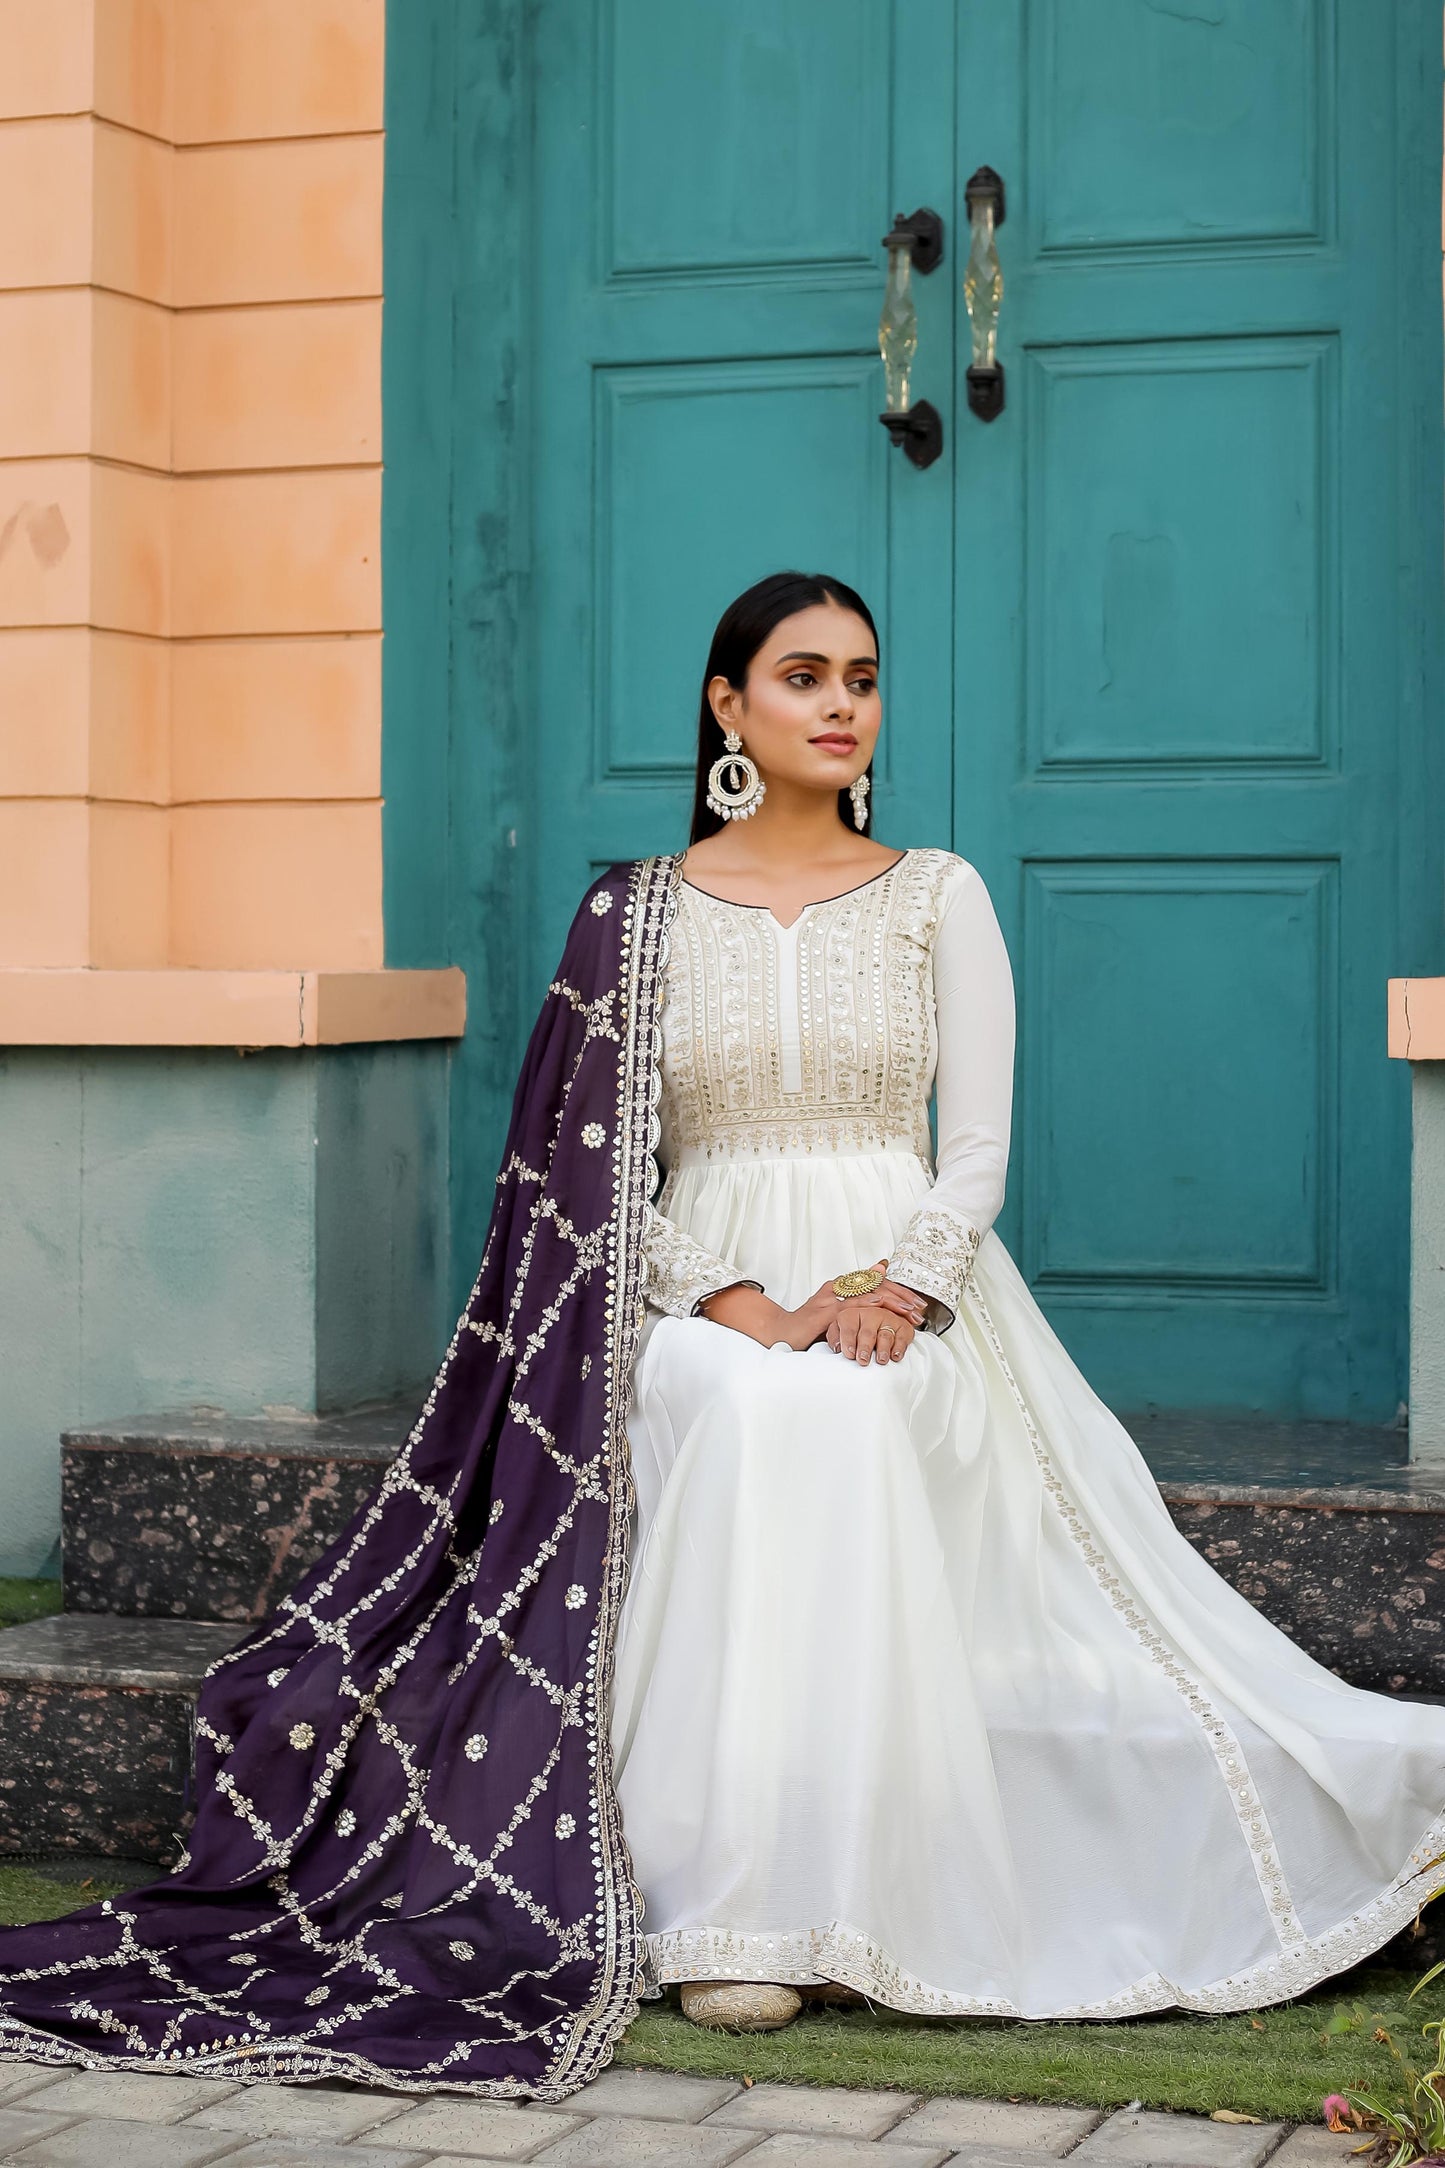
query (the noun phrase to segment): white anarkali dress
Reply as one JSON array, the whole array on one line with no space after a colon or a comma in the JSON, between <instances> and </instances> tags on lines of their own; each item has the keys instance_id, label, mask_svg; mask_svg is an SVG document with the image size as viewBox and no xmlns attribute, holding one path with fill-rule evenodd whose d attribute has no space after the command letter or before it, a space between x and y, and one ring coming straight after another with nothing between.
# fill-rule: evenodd
<instances>
[{"instance_id":1,"label":"white anarkali dress","mask_svg":"<svg viewBox=\"0 0 1445 2168\"><path fill-rule=\"evenodd\" d=\"M1010 1123L1015 1006L1008 957L982 877L951 852L915 848L862 887L807 907L793 926L683 883L671 935L662 1014L662 1188L647 1237L649 1311L636 1360L629 1430L637 1502L632 1570L617 1637L611 1734L625 1830L645 1905L648 1983L701 1978L847 1983L902 2011L1054 2017L1245 2007L1294 1995L1381 1946L1439 1878L1417 1872L1445 1843L1445 1710L1355 1690L1317 1664L1235 1593L1177 1531L1136 1445L1074 1367L991 1226L1003 1198ZM745 1276L791 1308L840 1271L888 1256L892 1276L929 1296L934 1327L886 1367L760 1343L694 1313L698 1300ZM936 1079L937 1171L926 1112Z\"/></svg>"}]
</instances>

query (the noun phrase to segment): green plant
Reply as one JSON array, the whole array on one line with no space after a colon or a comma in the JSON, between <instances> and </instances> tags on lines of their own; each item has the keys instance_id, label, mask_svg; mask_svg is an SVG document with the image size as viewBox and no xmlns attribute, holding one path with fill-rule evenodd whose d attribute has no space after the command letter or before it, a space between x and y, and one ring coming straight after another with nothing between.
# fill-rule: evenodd
<instances>
[{"instance_id":1,"label":"green plant","mask_svg":"<svg viewBox=\"0 0 1445 2168\"><path fill-rule=\"evenodd\" d=\"M1424 2039L1433 2040L1434 2056L1429 2068L1420 2070L1401 2050L1389 2028L1368 2016L1360 2005L1345 2018L1336 2018L1326 2030L1331 2035L1368 2028L1372 2040L1385 2048L1395 2065L1399 2098L1383 2099L1380 2092L1344 2088L1343 2101L1352 2112L1348 2121L1330 2111L1342 2096L1331 2096L1325 2107L1331 2128L1346 2129L1352 2124L1367 2134L1366 2142L1354 2150L1370 2155L1372 2168L1409 2168L1415 2163L1445 2162L1445 2019L1430 2019L1420 2028ZM1411 1989L1411 2001L1445 1972L1445 1960L1432 1966Z\"/></svg>"}]
</instances>

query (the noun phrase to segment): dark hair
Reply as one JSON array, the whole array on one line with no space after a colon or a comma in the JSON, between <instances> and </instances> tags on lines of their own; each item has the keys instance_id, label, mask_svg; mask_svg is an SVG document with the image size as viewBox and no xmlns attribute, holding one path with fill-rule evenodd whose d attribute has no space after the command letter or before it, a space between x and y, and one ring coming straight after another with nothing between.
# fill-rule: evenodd
<instances>
[{"instance_id":1,"label":"dark hair","mask_svg":"<svg viewBox=\"0 0 1445 2168\"><path fill-rule=\"evenodd\" d=\"M714 632L702 681L696 787L689 842L695 843L722 830L723 822L706 804L709 772L723 749L717 720L708 697L707 687L715 676L723 675L734 689L743 689L752 660L780 622L806 608L829 602L857 614L867 625L877 645L879 636L871 613L863 599L850 585L826 575L785 571L766 576L738 596L723 613ZM838 818L851 826L854 818L847 789L838 791ZM871 828L871 792L864 833Z\"/></svg>"}]
</instances>

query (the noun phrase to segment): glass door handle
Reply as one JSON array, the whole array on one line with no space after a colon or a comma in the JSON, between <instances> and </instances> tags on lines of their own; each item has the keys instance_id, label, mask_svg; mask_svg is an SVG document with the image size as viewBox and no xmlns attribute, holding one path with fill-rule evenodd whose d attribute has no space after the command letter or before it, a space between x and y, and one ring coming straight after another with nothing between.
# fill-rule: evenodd
<instances>
[{"instance_id":1,"label":"glass door handle","mask_svg":"<svg viewBox=\"0 0 1445 2168\"><path fill-rule=\"evenodd\" d=\"M912 273L927 275L942 261L944 233L942 218L926 207L905 218L900 212L882 244L888 249L888 269L878 335L885 376L885 410L879 417L895 444L901 444L911 462L922 469L936 461L943 448L943 422L938 410L928 401L910 403L912 370L918 342L917 312L912 293Z\"/></svg>"},{"instance_id":2,"label":"glass door handle","mask_svg":"<svg viewBox=\"0 0 1445 2168\"><path fill-rule=\"evenodd\" d=\"M971 327L972 361L966 372L968 406L978 419L987 422L998 417L1005 405L1005 371L997 359L997 331L1004 289L1003 273L996 245L996 230L1005 219L1005 193L1003 179L987 165L978 168L967 183L965 194L970 226L970 247L963 280L964 295Z\"/></svg>"}]
</instances>

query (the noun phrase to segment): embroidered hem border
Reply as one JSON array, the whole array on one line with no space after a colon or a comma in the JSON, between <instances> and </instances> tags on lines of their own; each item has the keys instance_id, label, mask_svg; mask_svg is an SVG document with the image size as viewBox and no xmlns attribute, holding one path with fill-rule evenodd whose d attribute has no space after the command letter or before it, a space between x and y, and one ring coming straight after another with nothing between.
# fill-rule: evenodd
<instances>
[{"instance_id":1,"label":"embroidered hem border","mask_svg":"<svg viewBox=\"0 0 1445 2168\"><path fill-rule=\"evenodd\" d=\"M623 1072L620 1087L613 1176L621 1201L608 1275L612 1290L606 1376L611 1483L608 1555L595 1636L598 1659L589 1669L588 1729L602 1847L598 1896L606 1921L605 1992L576 2020L565 2047L546 2074L549 2098L562 2085L569 2094L612 2062L616 2042L637 2015L646 1957L640 1930L646 1902L632 1872L611 1765L608 1722L617 1624L628 1580L630 1528L635 1496L626 1426L632 1395L633 1353L645 1317L643 1243L645 1217L657 1182L662 1038L658 1014L672 922L677 906L682 857L678 854L640 861L627 901L623 937Z\"/></svg>"},{"instance_id":2,"label":"embroidered hem border","mask_svg":"<svg viewBox=\"0 0 1445 2168\"><path fill-rule=\"evenodd\" d=\"M1375 1953L1413 1918L1425 1894L1419 1886L1419 1874L1445 1846L1444 1813L1425 1832L1398 1875L1376 1898L1320 1937L1308 1938L1237 1974L1199 1989L1184 1989L1155 1973L1101 2002L1028 2010L1006 1999L956 1995L930 1985L898 1966L878 1943L844 1923L767 1935L745 1934L726 1929L679 1930L646 1936L646 1995L655 1999L664 1983L696 1979L762 1980L813 1985L824 1979L851 1987L888 2007L912 2014L939 2016L1001 2016L1040 2021L1123 2018L1176 2008L1217 2015L1293 1999Z\"/></svg>"}]
</instances>

